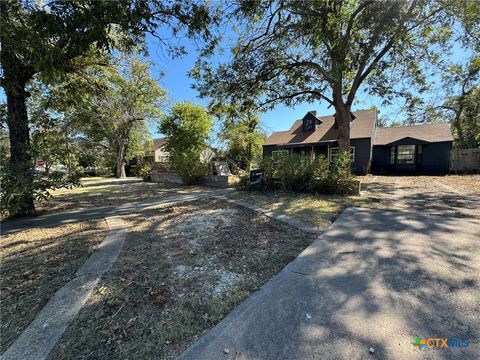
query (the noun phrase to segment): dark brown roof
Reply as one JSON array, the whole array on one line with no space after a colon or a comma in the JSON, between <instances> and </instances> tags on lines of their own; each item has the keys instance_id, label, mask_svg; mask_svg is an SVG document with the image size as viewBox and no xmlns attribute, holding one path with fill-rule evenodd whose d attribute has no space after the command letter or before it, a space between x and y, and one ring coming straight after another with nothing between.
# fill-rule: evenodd
<instances>
[{"instance_id":1,"label":"dark brown roof","mask_svg":"<svg viewBox=\"0 0 480 360\"><path fill-rule=\"evenodd\" d=\"M153 151L158 149L164 145L167 141L167 139L165 138L159 138L157 139L153 139L153 144L151 143L147 143L145 147L145 150Z\"/></svg>"},{"instance_id":2,"label":"dark brown roof","mask_svg":"<svg viewBox=\"0 0 480 360\"><path fill-rule=\"evenodd\" d=\"M436 142L453 141L453 139L450 128L449 123L434 123L432 124L428 124L393 127L385 127L377 128L374 143L374 145L387 145L389 144L405 138L411 138L427 142Z\"/></svg>"},{"instance_id":3,"label":"dark brown roof","mask_svg":"<svg viewBox=\"0 0 480 360\"><path fill-rule=\"evenodd\" d=\"M266 140L265 145L279 145L305 143L314 143L322 141L335 141L338 137L338 130L334 126L334 115L318 117L321 122L313 132L302 132L302 120L295 121L291 128L287 131L274 132ZM376 119L377 115L375 110L360 110L353 113L355 118L351 123L351 131L350 135L351 139L373 137Z\"/></svg>"}]
</instances>

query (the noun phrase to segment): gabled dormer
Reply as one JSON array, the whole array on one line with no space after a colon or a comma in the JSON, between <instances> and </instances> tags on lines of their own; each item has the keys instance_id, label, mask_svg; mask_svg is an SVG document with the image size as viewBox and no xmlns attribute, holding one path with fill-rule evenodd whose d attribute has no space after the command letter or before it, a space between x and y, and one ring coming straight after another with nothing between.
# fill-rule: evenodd
<instances>
[{"instance_id":1,"label":"gabled dormer","mask_svg":"<svg viewBox=\"0 0 480 360\"><path fill-rule=\"evenodd\" d=\"M317 126L321 124L321 122L316 116L316 111L309 111L304 117L302 120L302 131L305 132L311 132L315 131Z\"/></svg>"}]
</instances>

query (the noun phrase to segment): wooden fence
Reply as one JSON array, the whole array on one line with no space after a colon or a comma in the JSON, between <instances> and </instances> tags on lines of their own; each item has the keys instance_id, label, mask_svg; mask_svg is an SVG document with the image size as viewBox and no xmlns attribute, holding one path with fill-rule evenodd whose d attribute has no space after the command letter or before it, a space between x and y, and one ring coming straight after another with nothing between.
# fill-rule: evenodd
<instances>
[{"instance_id":1,"label":"wooden fence","mask_svg":"<svg viewBox=\"0 0 480 360\"><path fill-rule=\"evenodd\" d=\"M472 148L468 149L452 149L450 153L450 171L455 173L460 172L480 172L480 148Z\"/></svg>"}]
</instances>

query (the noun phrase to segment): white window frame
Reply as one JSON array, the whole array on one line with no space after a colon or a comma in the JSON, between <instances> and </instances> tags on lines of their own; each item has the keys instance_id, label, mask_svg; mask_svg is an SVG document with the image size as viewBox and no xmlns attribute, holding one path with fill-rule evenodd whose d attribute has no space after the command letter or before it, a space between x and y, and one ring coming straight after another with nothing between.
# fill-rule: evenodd
<instances>
[{"instance_id":1,"label":"white window frame","mask_svg":"<svg viewBox=\"0 0 480 360\"><path fill-rule=\"evenodd\" d=\"M271 154L272 159L274 159L274 154L286 153L287 157L289 154L289 150L283 149L281 150L273 150Z\"/></svg>"},{"instance_id":2,"label":"white window frame","mask_svg":"<svg viewBox=\"0 0 480 360\"><path fill-rule=\"evenodd\" d=\"M355 146L350 146L350 161L353 163L355 160ZM330 147L328 153L329 162L333 162L332 156L332 150L338 150L337 154L339 151L339 147Z\"/></svg>"}]
</instances>

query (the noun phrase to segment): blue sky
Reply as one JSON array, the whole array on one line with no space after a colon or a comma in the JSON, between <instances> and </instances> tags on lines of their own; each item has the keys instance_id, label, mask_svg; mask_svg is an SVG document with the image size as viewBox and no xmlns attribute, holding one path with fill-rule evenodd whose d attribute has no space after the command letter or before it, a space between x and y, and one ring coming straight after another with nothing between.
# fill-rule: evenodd
<instances>
[{"instance_id":1,"label":"blue sky","mask_svg":"<svg viewBox=\"0 0 480 360\"><path fill-rule=\"evenodd\" d=\"M163 88L168 89L170 101L174 102L187 100L199 104L206 106L208 102L206 99L200 99L196 91L191 88L193 80L188 77L187 73L194 66L197 54L193 46L189 45L188 40L184 40L183 45L188 49L188 55L181 58L173 59L169 59L162 51L162 47L158 45L158 40L152 37L148 37L148 43L149 55L148 59L152 64L151 68L153 76L159 78L159 82ZM269 135L272 131L288 130L293 122L298 119L303 117L305 113L312 110L316 110L318 115L330 115L334 113L333 109L327 107L328 103L307 103L291 108L279 105L274 109L260 115L261 123ZM370 108L374 105L380 108L380 100L366 95L360 92L358 95L358 100L354 110ZM150 126L153 137L158 137L162 135L157 133L155 126ZM382 107L381 113L386 113L392 111L393 109ZM162 78L158 75L163 71L164 75Z\"/></svg>"}]
</instances>

